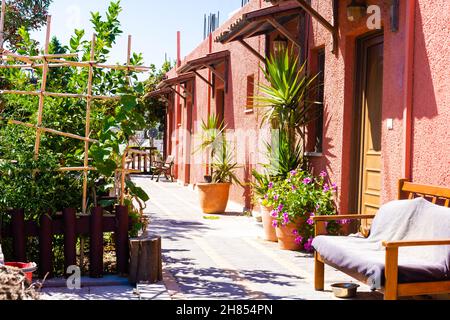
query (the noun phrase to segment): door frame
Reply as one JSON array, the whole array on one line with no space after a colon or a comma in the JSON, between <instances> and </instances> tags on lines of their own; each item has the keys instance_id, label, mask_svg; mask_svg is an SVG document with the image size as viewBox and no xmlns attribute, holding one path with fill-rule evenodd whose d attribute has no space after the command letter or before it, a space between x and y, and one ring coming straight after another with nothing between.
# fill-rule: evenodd
<instances>
[{"instance_id":1,"label":"door frame","mask_svg":"<svg viewBox=\"0 0 450 320\"><path fill-rule=\"evenodd\" d=\"M365 80L367 76L367 47L377 43L384 43L384 30L363 34L355 39L356 45L354 84L353 122L353 123L350 171L349 206L349 211L356 213L361 213L362 187L362 168L363 164L362 151L364 142L362 138L363 127L362 123L363 109L362 100L363 102L363 88L366 84Z\"/></svg>"}]
</instances>

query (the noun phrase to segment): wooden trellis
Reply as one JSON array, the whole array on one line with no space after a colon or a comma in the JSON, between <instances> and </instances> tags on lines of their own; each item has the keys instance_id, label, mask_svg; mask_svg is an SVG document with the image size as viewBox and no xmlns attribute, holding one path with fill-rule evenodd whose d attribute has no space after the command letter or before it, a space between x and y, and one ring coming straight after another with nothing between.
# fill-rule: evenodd
<instances>
[{"instance_id":1,"label":"wooden trellis","mask_svg":"<svg viewBox=\"0 0 450 320\"><path fill-rule=\"evenodd\" d=\"M93 35L91 43L90 61L84 61L80 62L76 61L64 60L67 58L77 57L79 54L49 54L50 35L51 27L51 16L47 16L46 36L45 41L44 54L36 56L28 56L16 54L4 49L4 26L5 18L6 0L2 0L2 9L0 19L0 61L16 62L18 64L0 65L0 68L33 69L38 68L42 69L41 89L37 91L0 90L0 94L13 94L20 95L39 96L39 101L37 119L36 123L27 123L11 119L7 119L9 124L19 125L35 129L36 133L35 146L34 150L36 160L39 155L42 134L47 133L83 141L85 153L83 167L72 167L60 168L59 171L64 172L71 172L76 171L83 172L83 188L82 213L86 214L87 206L88 175L90 171L96 171L94 167L89 166L89 148L91 143L98 143L98 141L90 138L91 134L90 123L91 125L91 111L92 101L97 100L119 100L120 96L114 96L94 95L92 90L94 71L96 68L100 69L127 70L127 78L130 82L130 72L145 72L150 70L150 68L141 66L135 66L131 65L131 36L128 37L127 62L127 66L102 64L95 61L95 55L96 34ZM45 97L54 97L80 99L86 99L85 135L81 136L44 127L42 126L43 120ZM50 68L59 68L61 67L88 68L88 75L87 92L83 94L46 92L48 72ZM120 173L121 177L121 189L120 200L122 206L124 204L125 182L125 178L126 174L137 172L136 170L126 168L126 156L140 151L127 148L123 156L121 169L116 171L116 174Z\"/></svg>"}]
</instances>

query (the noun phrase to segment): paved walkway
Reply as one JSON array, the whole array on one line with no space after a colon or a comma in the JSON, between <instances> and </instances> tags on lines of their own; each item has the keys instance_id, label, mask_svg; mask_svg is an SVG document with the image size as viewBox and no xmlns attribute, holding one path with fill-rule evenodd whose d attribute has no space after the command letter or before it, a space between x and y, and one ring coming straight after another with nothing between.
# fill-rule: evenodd
<instances>
[{"instance_id":1,"label":"paved walkway","mask_svg":"<svg viewBox=\"0 0 450 320\"><path fill-rule=\"evenodd\" d=\"M213 216L203 214L198 206L197 195L191 189L163 181L159 183L153 182L147 178L138 177L134 180L147 191L151 197L146 211L151 219L150 231L163 237L163 252L165 284L172 299L324 299L335 299L329 284L342 281L356 281L331 268L326 267L326 291L317 293L313 288L313 271L314 263L312 255L302 253L279 250L276 243L270 243L262 240L262 227L255 222L254 218L243 216L238 213L239 209L229 206L229 214ZM367 286L362 284L357 299L382 299L381 294L371 292Z\"/></svg>"}]
</instances>

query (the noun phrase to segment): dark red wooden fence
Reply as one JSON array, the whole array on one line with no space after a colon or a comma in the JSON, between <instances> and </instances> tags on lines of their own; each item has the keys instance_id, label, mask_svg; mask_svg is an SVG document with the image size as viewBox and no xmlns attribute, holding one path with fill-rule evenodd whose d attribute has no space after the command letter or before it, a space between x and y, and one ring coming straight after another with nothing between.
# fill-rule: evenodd
<instances>
[{"instance_id":1,"label":"dark red wooden fence","mask_svg":"<svg viewBox=\"0 0 450 320\"><path fill-rule=\"evenodd\" d=\"M76 250L77 236L84 236L89 237L90 244L89 259L89 271L90 277L97 278L103 276L103 234L107 232L115 232L115 237L117 268L117 272L121 274L127 274L129 259L128 232L131 226L131 220L128 213L128 208L124 206L117 206L114 214L106 214L101 207L94 208L90 215L77 215L75 209L64 209L61 215L54 215L50 212L42 216L38 224L34 221L25 221L24 216L24 210L16 210L10 211L11 223L2 226L2 238L12 238L14 260L21 262L26 262L26 237L39 237L39 275L42 279L47 273L50 279L53 275L53 235L64 235L64 262L66 270L69 265L76 265Z\"/></svg>"}]
</instances>

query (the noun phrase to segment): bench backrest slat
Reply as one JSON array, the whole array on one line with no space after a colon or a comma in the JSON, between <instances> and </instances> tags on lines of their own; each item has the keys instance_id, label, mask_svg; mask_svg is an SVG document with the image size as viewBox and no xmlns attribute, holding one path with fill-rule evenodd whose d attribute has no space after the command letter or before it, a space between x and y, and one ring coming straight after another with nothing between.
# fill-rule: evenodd
<instances>
[{"instance_id":1,"label":"bench backrest slat","mask_svg":"<svg viewBox=\"0 0 450 320\"><path fill-rule=\"evenodd\" d=\"M435 186L419 184L413 183L406 180L400 180L399 185L398 200L413 199L417 197L429 198L435 204L442 204L447 207L450 207L450 188Z\"/></svg>"}]
</instances>

